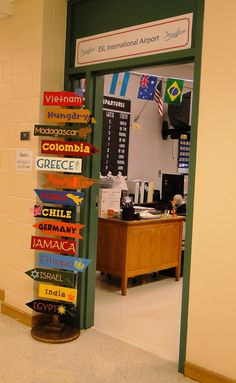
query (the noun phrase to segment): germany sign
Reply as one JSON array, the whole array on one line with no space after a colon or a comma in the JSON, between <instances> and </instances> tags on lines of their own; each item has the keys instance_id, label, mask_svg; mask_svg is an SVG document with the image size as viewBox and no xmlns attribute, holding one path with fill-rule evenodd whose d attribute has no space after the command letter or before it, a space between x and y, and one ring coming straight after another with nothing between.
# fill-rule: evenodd
<instances>
[{"instance_id":1,"label":"germany sign","mask_svg":"<svg viewBox=\"0 0 236 383\"><path fill-rule=\"evenodd\" d=\"M83 258L81 258L70 256L64 256L57 254L43 253L39 253L38 256L38 266L42 267L51 268L55 268L60 269L77 272L84 272L86 268L87 268L91 261L91 260Z\"/></svg>"},{"instance_id":2,"label":"germany sign","mask_svg":"<svg viewBox=\"0 0 236 383\"><path fill-rule=\"evenodd\" d=\"M75 192L48 190L38 189L34 189L40 200L44 203L51 203L67 205L78 206L82 206L84 203L84 193L80 192Z\"/></svg>"},{"instance_id":3,"label":"germany sign","mask_svg":"<svg viewBox=\"0 0 236 383\"><path fill-rule=\"evenodd\" d=\"M43 268L35 268L24 272L35 281L40 282L47 282L53 284L65 286L70 287L74 287L75 283L75 274L72 272L65 271L59 270L54 270Z\"/></svg>"},{"instance_id":4,"label":"germany sign","mask_svg":"<svg viewBox=\"0 0 236 383\"><path fill-rule=\"evenodd\" d=\"M35 224L32 226L41 231L45 234L53 235L62 237L66 237L83 239L83 237L79 234L79 230L85 226L85 225L81 224L77 224L62 222L53 221L53 222L46 220Z\"/></svg>"}]
</instances>

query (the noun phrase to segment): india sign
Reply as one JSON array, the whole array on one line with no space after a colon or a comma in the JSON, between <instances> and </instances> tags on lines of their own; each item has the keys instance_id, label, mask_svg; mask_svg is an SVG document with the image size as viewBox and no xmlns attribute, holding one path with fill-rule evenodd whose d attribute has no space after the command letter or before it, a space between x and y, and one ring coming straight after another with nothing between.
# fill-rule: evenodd
<instances>
[{"instance_id":1,"label":"india sign","mask_svg":"<svg viewBox=\"0 0 236 383\"><path fill-rule=\"evenodd\" d=\"M34 189L40 200L44 203L53 203L67 205L79 206L83 205L84 201L84 193L80 192L57 191L53 190Z\"/></svg>"},{"instance_id":2,"label":"india sign","mask_svg":"<svg viewBox=\"0 0 236 383\"><path fill-rule=\"evenodd\" d=\"M76 224L63 222L59 222L55 221L51 222L50 220L46 220L40 222L33 225L36 229L38 229L45 234L53 235L62 237L66 237L83 239L83 238L78 231L86 225L80 224Z\"/></svg>"},{"instance_id":3,"label":"india sign","mask_svg":"<svg viewBox=\"0 0 236 383\"><path fill-rule=\"evenodd\" d=\"M83 106L84 100L83 96L78 95L74 92L65 91L61 92L53 92L45 91L44 94L43 101L43 105L50 106Z\"/></svg>"},{"instance_id":4,"label":"india sign","mask_svg":"<svg viewBox=\"0 0 236 383\"><path fill-rule=\"evenodd\" d=\"M70 287L74 287L75 281L75 273L67 271L58 270L54 270L43 268L35 268L25 272L25 275L26 274L33 279L38 282L46 282L54 284L59 285Z\"/></svg>"},{"instance_id":5,"label":"india sign","mask_svg":"<svg viewBox=\"0 0 236 383\"><path fill-rule=\"evenodd\" d=\"M38 256L38 266L42 267L51 268L55 268L60 269L77 272L84 272L86 268L87 268L91 261L91 260L83 258L81 258L70 256L64 256L57 254L43 253L39 253Z\"/></svg>"},{"instance_id":6,"label":"india sign","mask_svg":"<svg viewBox=\"0 0 236 383\"><path fill-rule=\"evenodd\" d=\"M50 157L46 157L36 156L35 166L37 171L38 170L47 171L77 173L81 173L82 163L82 159L78 158L70 158Z\"/></svg>"},{"instance_id":7,"label":"india sign","mask_svg":"<svg viewBox=\"0 0 236 383\"><path fill-rule=\"evenodd\" d=\"M88 178L81 175L77 176L70 175L56 174L52 174L48 173L44 175L47 179L47 181L43 186L43 187L71 189L79 189L88 188L94 184L96 182L98 182L98 180Z\"/></svg>"},{"instance_id":8,"label":"india sign","mask_svg":"<svg viewBox=\"0 0 236 383\"><path fill-rule=\"evenodd\" d=\"M86 157L91 155L99 151L99 149L92 145L86 142L80 142L60 141L42 140L41 145L41 152L44 154L55 154L67 156L71 156Z\"/></svg>"},{"instance_id":9,"label":"india sign","mask_svg":"<svg viewBox=\"0 0 236 383\"><path fill-rule=\"evenodd\" d=\"M45 111L45 118L47 122L56 122L77 123L86 123L93 124L97 122L88 109L74 109L52 108L47 108Z\"/></svg>"},{"instance_id":10,"label":"india sign","mask_svg":"<svg viewBox=\"0 0 236 383\"><path fill-rule=\"evenodd\" d=\"M64 287L56 286L48 284L39 284L39 288L38 295L41 298L48 298L56 300L67 301L67 302L76 303L77 299L77 289L75 289Z\"/></svg>"},{"instance_id":11,"label":"india sign","mask_svg":"<svg viewBox=\"0 0 236 383\"><path fill-rule=\"evenodd\" d=\"M27 306L37 312L41 313L57 315L57 314L62 315L69 314L73 314L73 308L75 307L74 304L67 304L54 302L46 300L42 300L38 299L33 301L26 303Z\"/></svg>"},{"instance_id":12,"label":"india sign","mask_svg":"<svg viewBox=\"0 0 236 383\"><path fill-rule=\"evenodd\" d=\"M76 241L67 240L50 238L47 237L33 236L31 238L31 249L38 250L45 250L57 253L74 254L76 253Z\"/></svg>"}]
</instances>

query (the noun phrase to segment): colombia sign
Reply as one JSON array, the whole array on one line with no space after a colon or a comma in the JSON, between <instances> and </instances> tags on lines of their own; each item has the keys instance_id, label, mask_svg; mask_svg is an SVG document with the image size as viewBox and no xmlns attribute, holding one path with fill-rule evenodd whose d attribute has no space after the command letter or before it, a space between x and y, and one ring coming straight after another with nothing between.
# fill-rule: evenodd
<instances>
[{"instance_id":1,"label":"colombia sign","mask_svg":"<svg viewBox=\"0 0 236 383\"><path fill-rule=\"evenodd\" d=\"M81 206L84 202L84 193L80 192L74 192L62 191L48 190L38 189L34 189L40 200L44 203L53 203L67 205Z\"/></svg>"},{"instance_id":2,"label":"colombia sign","mask_svg":"<svg viewBox=\"0 0 236 383\"><path fill-rule=\"evenodd\" d=\"M42 300L39 299L26 303L27 306L37 312L49 314L57 314L64 315L68 313L68 314L72 315L74 306L74 304L68 304L53 302L46 300Z\"/></svg>"},{"instance_id":3,"label":"colombia sign","mask_svg":"<svg viewBox=\"0 0 236 383\"><path fill-rule=\"evenodd\" d=\"M65 287L61 287L48 284L39 284L39 289L38 294L40 298L48 298L52 299L65 301L73 303L76 303L77 297L77 289L74 289Z\"/></svg>"},{"instance_id":4,"label":"colombia sign","mask_svg":"<svg viewBox=\"0 0 236 383\"><path fill-rule=\"evenodd\" d=\"M58 239L36 236L32 236L31 239L31 249L38 250L45 250L57 253L74 254L76 253L76 241Z\"/></svg>"},{"instance_id":5,"label":"colombia sign","mask_svg":"<svg viewBox=\"0 0 236 383\"><path fill-rule=\"evenodd\" d=\"M43 101L43 105L48 106L83 106L84 100L83 96L78 95L74 92L65 91L59 92L53 92L45 91L44 94Z\"/></svg>"},{"instance_id":6,"label":"colombia sign","mask_svg":"<svg viewBox=\"0 0 236 383\"><path fill-rule=\"evenodd\" d=\"M82 157L89 156L99 151L99 149L92 145L86 142L80 142L60 141L42 140L41 145L41 152L45 154L55 154L62 155L77 156Z\"/></svg>"},{"instance_id":7,"label":"colombia sign","mask_svg":"<svg viewBox=\"0 0 236 383\"><path fill-rule=\"evenodd\" d=\"M42 186L45 187L51 187L69 189L79 189L88 188L91 186L96 182L98 182L97 180L88 178L81 175L79 176L68 175L58 174L53 174L47 173L49 174L44 174L47 179L47 182Z\"/></svg>"},{"instance_id":8,"label":"colombia sign","mask_svg":"<svg viewBox=\"0 0 236 383\"><path fill-rule=\"evenodd\" d=\"M86 225L61 222L53 222L45 220L32 226L38 229L44 233L45 234L54 235L58 236L76 238L83 239L83 237L79 234L79 230L85 226Z\"/></svg>"}]
</instances>

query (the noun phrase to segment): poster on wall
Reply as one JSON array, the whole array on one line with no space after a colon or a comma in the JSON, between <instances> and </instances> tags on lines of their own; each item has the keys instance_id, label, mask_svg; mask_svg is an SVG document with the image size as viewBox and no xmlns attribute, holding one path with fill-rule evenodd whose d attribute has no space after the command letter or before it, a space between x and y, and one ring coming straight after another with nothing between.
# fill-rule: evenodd
<instances>
[{"instance_id":1,"label":"poster on wall","mask_svg":"<svg viewBox=\"0 0 236 383\"><path fill-rule=\"evenodd\" d=\"M105 96L103 100L103 131L102 138L101 161L101 175L106 176L109 172L115 176L119 174L127 177L128 165L128 153L129 141L130 119L131 101L129 100Z\"/></svg>"}]
</instances>

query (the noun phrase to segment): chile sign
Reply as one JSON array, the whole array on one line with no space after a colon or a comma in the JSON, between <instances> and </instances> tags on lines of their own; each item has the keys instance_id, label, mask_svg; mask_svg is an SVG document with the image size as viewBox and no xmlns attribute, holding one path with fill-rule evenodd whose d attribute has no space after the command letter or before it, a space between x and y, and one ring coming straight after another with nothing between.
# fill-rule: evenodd
<instances>
[{"instance_id":1,"label":"chile sign","mask_svg":"<svg viewBox=\"0 0 236 383\"><path fill-rule=\"evenodd\" d=\"M52 187L68 189L79 189L88 188L94 184L96 182L99 180L91 179L81 175L79 176L68 175L58 174L52 174L48 173L43 175L47 178L47 182L42 186L45 187Z\"/></svg>"},{"instance_id":2,"label":"chile sign","mask_svg":"<svg viewBox=\"0 0 236 383\"><path fill-rule=\"evenodd\" d=\"M45 250L57 253L69 254L72 255L76 253L76 241L67 240L50 238L48 237L32 236L31 239L31 249L38 250Z\"/></svg>"},{"instance_id":3,"label":"chile sign","mask_svg":"<svg viewBox=\"0 0 236 383\"><path fill-rule=\"evenodd\" d=\"M74 287L75 279L75 274L72 272L65 271L59 270L54 270L43 268L35 268L25 272L25 275L26 274L33 279L38 282L46 282L59 285L70 287Z\"/></svg>"},{"instance_id":4,"label":"chile sign","mask_svg":"<svg viewBox=\"0 0 236 383\"><path fill-rule=\"evenodd\" d=\"M82 159L78 158L69 158L51 157L47 157L37 156L35 162L36 171L37 170L47 171L62 172L77 173L81 173L82 165Z\"/></svg>"},{"instance_id":5,"label":"chile sign","mask_svg":"<svg viewBox=\"0 0 236 383\"><path fill-rule=\"evenodd\" d=\"M62 141L42 140L41 145L41 152L44 154L55 154L67 156L71 156L86 157L91 155L99 151L99 149L92 145L86 142L78 142Z\"/></svg>"},{"instance_id":6,"label":"chile sign","mask_svg":"<svg viewBox=\"0 0 236 383\"><path fill-rule=\"evenodd\" d=\"M46 300L42 300L39 299L26 303L27 306L35 311L41 313L50 314L57 315L55 314L64 315L68 313L71 315L73 312L73 308L76 307L72 304L68 304L53 302Z\"/></svg>"},{"instance_id":7,"label":"chile sign","mask_svg":"<svg viewBox=\"0 0 236 383\"><path fill-rule=\"evenodd\" d=\"M41 218L46 218L53 219L57 218L62 219L69 222L74 222L75 220L75 213L74 208L64 208L49 206L38 205L34 205L34 207L30 208L30 212L32 212L34 216L34 217Z\"/></svg>"},{"instance_id":8,"label":"chile sign","mask_svg":"<svg viewBox=\"0 0 236 383\"><path fill-rule=\"evenodd\" d=\"M76 303L77 297L77 289L75 289L64 287L56 286L48 284L39 284L39 289L38 294L40 298L48 298L52 299L65 301L73 303Z\"/></svg>"},{"instance_id":9,"label":"chile sign","mask_svg":"<svg viewBox=\"0 0 236 383\"><path fill-rule=\"evenodd\" d=\"M83 205L84 201L84 194L80 192L57 191L51 190L34 189L40 200L44 203L50 203L61 204L66 205L79 206Z\"/></svg>"},{"instance_id":10,"label":"chile sign","mask_svg":"<svg viewBox=\"0 0 236 383\"><path fill-rule=\"evenodd\" d=\"M83 239L83 237L79 234L79 230L85 226L86 225L61 222L57 222L55 221L53 222L46 220L35 224L32 226L41 231L45 234L53 235L62 237L66 237Z\"/></svg>"},{"instance_id":11,"label":"chile sign","mask_svg":"<svg viewBox=\"0 0 236 383\"><path fill-rule=\"evenodd\" d=\"M39 253L38 256L38 266L42 267L51 268L55 268L60 269L77 272L84 272L86 268L87 268L91 261L91 260L83 258L81 258L70 256L64 256L57 254L43 253Z\"/></svg>"}]
</instances>

